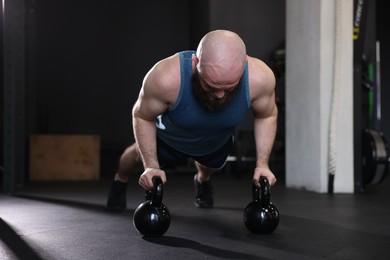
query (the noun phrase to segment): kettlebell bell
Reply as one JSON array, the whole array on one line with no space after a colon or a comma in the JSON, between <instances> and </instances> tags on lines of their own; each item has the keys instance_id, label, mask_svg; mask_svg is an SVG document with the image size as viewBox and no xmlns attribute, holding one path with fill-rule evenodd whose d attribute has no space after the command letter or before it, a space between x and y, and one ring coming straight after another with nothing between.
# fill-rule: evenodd
<instances>
[{"instance_id":1,"label":"kettlebell bell","mask_svg":"<svg viewBox=\"0 0 390 260\"><path fill-rule=\"evenodd\" d=\"M273 232L277 227L279 223L279 212L275 205L271 202L270 195L270 186L266 178L262 177L260 179L260 188L256 187L253 183L252 189L252 193L253 201L249 203L245 209L244 214L244 221L245 225L250 232L260 234L268 234Z\"/></svg>"},{"instance_id":2,"label":"kettlebell bell","mask_svg":"<svg viewBox=\"0 0 390 260\"><path fill-rule=\"evenodd\" d=\"M162 203L163 193L163 184L161 178L153 178L154 186L152 191L146 191L145 196L146 201L140 204L136 209L134 213L133 220L133 224L136 230L141 234L145 236L162 236L168 229L170 225L170 214L168 208Z\"/></svg>"}]
</instances>

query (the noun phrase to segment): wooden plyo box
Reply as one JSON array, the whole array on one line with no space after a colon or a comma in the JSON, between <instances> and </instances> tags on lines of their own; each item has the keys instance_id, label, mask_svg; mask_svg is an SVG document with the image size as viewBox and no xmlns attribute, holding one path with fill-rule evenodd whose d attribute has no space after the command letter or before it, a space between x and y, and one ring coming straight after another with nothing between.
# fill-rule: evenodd
<instances>
[{"instance_id":1,"label":"wooden plyo box","mask_svg":"<svg viewBox=\"0 0 390 260\"><path fill-rule=\"evenodd\" d=\"M46 180L98 180L100 168L100 135L30 135L29 163L29 177L31 181Z\"/></svg>"}]
</instances>

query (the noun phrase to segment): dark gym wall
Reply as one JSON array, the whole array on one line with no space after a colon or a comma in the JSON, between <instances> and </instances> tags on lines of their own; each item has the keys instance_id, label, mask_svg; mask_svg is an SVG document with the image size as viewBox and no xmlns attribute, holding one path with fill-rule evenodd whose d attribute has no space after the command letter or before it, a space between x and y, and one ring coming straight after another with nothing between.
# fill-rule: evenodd
<instances>
[{"instance_id":1,"label":"dark gym wall","mask_svg":"<svg viewBox=\"0 0 390 260\"><path fill-rule=\"evenodd\" d=\"M131 141L131 109L136 98L144 75L155 62L179 50L187 48L189 39L188 30L188 17L189 7L188 1L132 1L122 0L118 1L86 0L81 1L37 0L35 5L36 31L36 94L37 101L36 132L54 134L101 134L102 142L107 144L127 143Z\"/></svg>"},{"instance_id":2,"label":"dark gym wall","mask_svg":"<svg viewBox=\"0 0 390 260\"><path fill-rule=\"evenodd\" d=\"M268 63L272 53L285 38L285 0L275 0L271 1L263 0L247 0L243 1L229 0L212 0L210 3L210 29L229 29L239 33L246 43L247 51L249 55L259 58Z\"/></svg>"}]
</instances>

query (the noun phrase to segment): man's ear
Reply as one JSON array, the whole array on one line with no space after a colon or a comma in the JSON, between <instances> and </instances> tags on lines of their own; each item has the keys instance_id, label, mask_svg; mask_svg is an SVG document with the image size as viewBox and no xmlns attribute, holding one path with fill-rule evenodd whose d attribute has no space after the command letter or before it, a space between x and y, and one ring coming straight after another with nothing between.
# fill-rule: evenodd
<instances>
[{"instance_id":1,"label":"man's ear","mask_svg":"<svg viewBox=\"0 0 390 260\"><path fill-rule=\"evenodd\" d=\"M199 60L197 56L195 55L197 54L192 54L192 60L195 67L198 63L199 61Z\"/></svg>"}]
</instances>

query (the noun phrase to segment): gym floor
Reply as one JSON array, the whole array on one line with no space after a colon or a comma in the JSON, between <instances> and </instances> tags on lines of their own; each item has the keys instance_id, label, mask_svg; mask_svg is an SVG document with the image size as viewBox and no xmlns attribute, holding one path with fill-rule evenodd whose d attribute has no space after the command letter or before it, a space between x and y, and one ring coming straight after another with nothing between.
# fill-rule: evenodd
<instances>
[{"instance_id":1,"label":"gym floor","mask_svg":"<svg viewBox=\"0 0 390 260\"><path fill-rule=\"evenodd\" d=\"M251 200L251 186L249 174L239 177L229 174L217 173L212 180L215 191L215 209L199 209L194 206L193 172L170 172L168 176L168 182L164 187L163 203L168 207L171 215L171 223L167 232L161 237L143 237L133 228L132 217L135 209L144 199L144 193L137 183L138 176L132 177L128 186L127 201L128 210L120 213L108 212L105 207L106 199L112 176L108 174L98 181L70 182L32 182L19 189L13 195L0 194L0 259L73 259L77 260L120 259L298 259L390 259L390 178L386 178L380 185L368 188L366 192L357 194L338 194L330 195L286 188L282 179L271 190L271 199L280 212L280 224L272 234L265 235L251 234L243 224L243 210Z\"/></svg>"}]
</instances>

